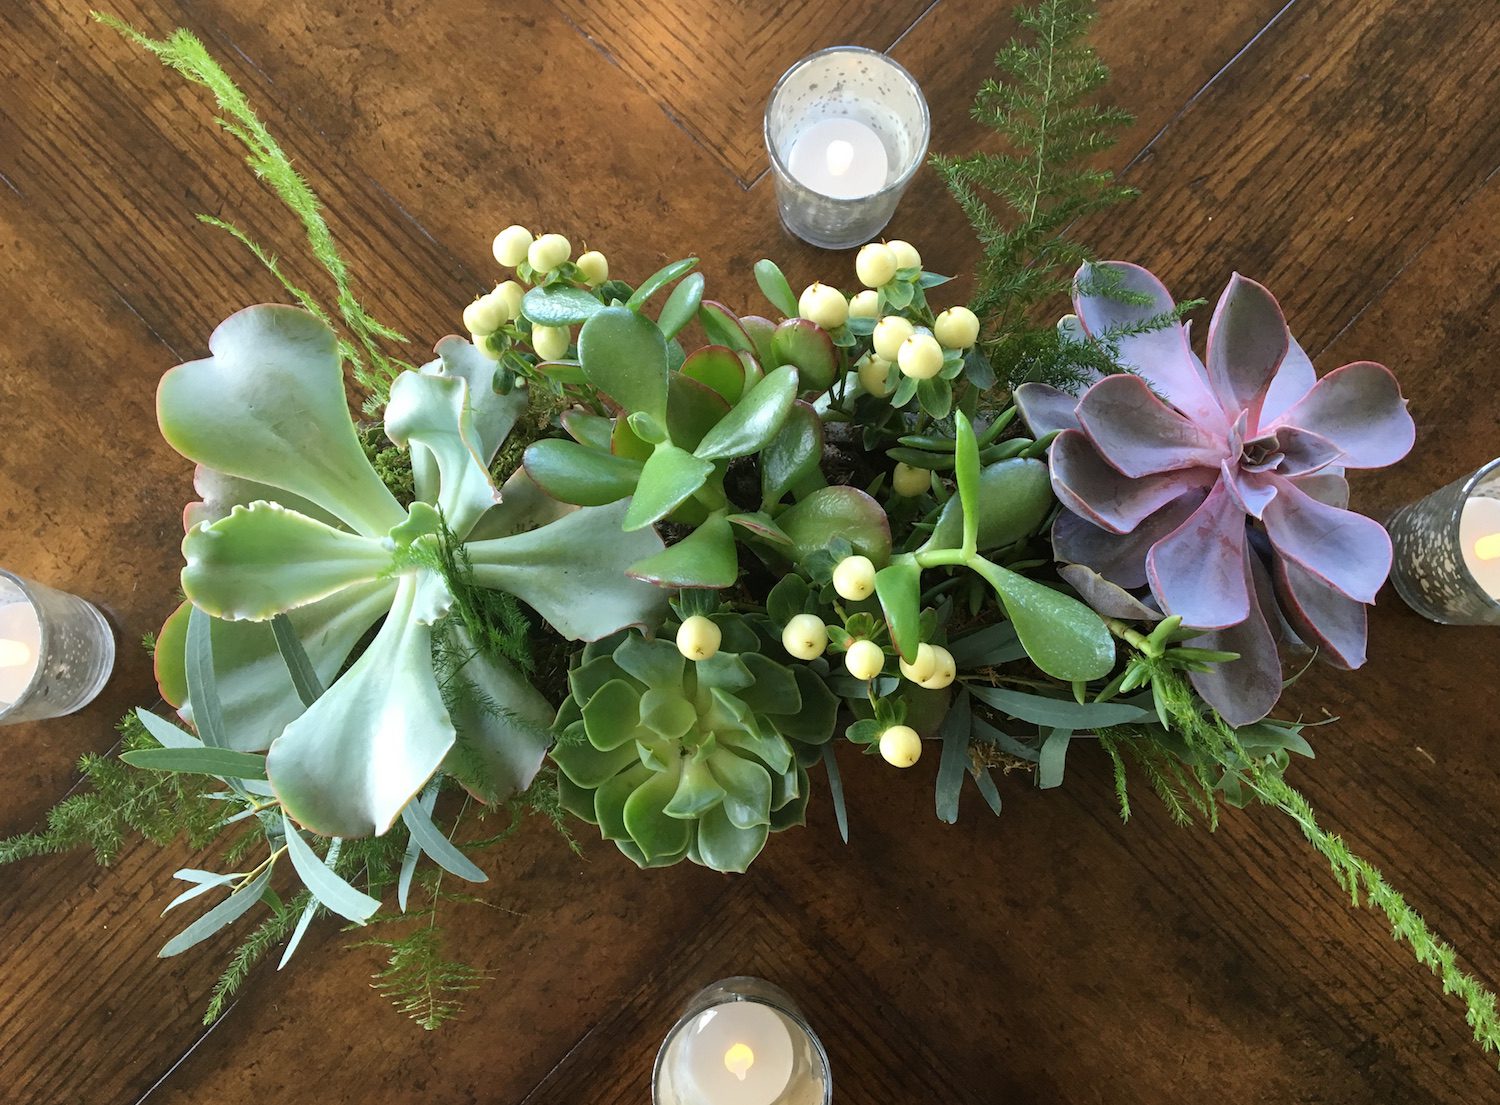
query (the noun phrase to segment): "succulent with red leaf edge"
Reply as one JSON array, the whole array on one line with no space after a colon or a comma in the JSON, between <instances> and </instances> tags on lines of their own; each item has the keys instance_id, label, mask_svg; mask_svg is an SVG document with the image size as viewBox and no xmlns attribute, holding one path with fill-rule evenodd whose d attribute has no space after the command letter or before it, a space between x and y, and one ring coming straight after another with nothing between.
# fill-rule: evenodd
<instances>
[{"instance_id":1,"label":"succulent with red leaf edge","mask_svg":"<svg viewBox=\"0 0 1500 1105\"><path fill-rule=\"evenodd\" d=\"M1053 527L1056 558L1098 574L1069 573L1096 607L1127 600L1120 592L1148 588L1159 608L1206 632L1196 643L1241 656L1193 678L1198 692L1232 724L1252 723L1273 708L1282 687L1277 641L1314 645L1336 666L1356 668L1365 660L1366 611L1389 572L1392 546L1381 524L1348 510L1344 469L1379 468L1401 459L1411 447L1415 430L1394 376L1381 364L1355 361L1318 378L1308 357L1292 338L1277 302L1263 286L1235 274L1223 293L1210 323L1206 364L1190 349L1188 328L1178 323L1134 333L1141 323L1172 309L1173 300L1156 276L1135 265L1107 261L1109 282L1084 266L1074 288L1109 285L1114 298L1079 291L1074 295L1079 324L1087 336L1116 342L1120 362L1132 372L1099 378L1078 397L1035 383L1017 388L1016 400L1035 434L1059 431L1049 454L1052 486L1066 508Z\"/></svg>"}]
</instances>

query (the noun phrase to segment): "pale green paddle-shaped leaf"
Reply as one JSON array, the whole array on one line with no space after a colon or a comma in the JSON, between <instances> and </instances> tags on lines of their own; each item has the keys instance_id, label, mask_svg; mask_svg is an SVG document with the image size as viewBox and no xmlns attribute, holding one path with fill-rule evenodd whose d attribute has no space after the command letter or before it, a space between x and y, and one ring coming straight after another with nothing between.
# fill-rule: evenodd
<instances>
[{"instance_id":1,"label":"pale green paddle-shaped leaf","mask_svg":"<svg viewBox=\"0 0 1500 1105\"><path fill-rule=\"evenodd\" d=\"M451 718L464 749L463 768L445 762L445 767L481 801L493 804L525 790L534 780L552 740L550 727L556 711L526 678L502 657L488 657L477 650L464 628L453 629L457 645L472 656L454 675L455 681L466 682L474 693L457 692ZM472 767L484 772L480 780L467 778ZM480 691L496 709L487 709Z\"/></svg>"},{"instance_id":2,"label":"pale green paddle-shaped leaf","mask_svg":"<svg viewBox=\"0 0 1500 1105\"><path fill-rule=\"evenodd\" d=\"M408 373L401 374L392 385L385 415L385 434L400 447L424 451L438 467L439 486L435 502L451 532L460 540L465 539L480 516L500 500L485 465L477 454L478 440L468 405L468 384L459 378Z\"/></svg>"},{"instance_id":3,"label":"pale green paddle-shaped leaf","mask_svg":"<svg viewBox=\"0 0 1500 1105\"><path fill-rule=\"evenodd\" d=\"M289 856L300 879L317 900L332 912L362 926L380 908L378 900L356 889L329 867L303 839L299 830L283 812L282 823Z\"/></svg>"},{"instance_id":4,"label":"pale green paddle-shaped leaf","mask_svg":"<svg viewBox=\"0 0 1500 1105\"><path fill-rule=\"evenodd\" d=\"M1084 604L1049 587L976 556L968 562L995 590L1023 645L1034 663L1050 676L1067 681L1098 679L1109 673L1115 661L1114 640L1101 618Z\"/></svg>"},{"instance_id":5,"label":"pale green paddle-shaped leaf","mask_svg":"<svg viewBox=\"0 0 1500 1105\"><path fill-rule=\"evenodd\" d=\"M529 404L529 391L515 387L503 395L495 390L495 378L499 365L468 341L455 336L449 336L438 342L434 350L440 360L421 367L424 373L444 374L464 379L468 384L467 396L478 453L482 463L488 467L500 447Z\"/></svg>"},{"instance_id":6,"label":"pale green paddle-shaped leaf","mask_svg":"<svg viewBox=\"0 0 1500 1105\"><path fill-rule=\"evenodd\" d=\"M754 265L754 273L757 284L766 298L784 317L796 317L799 311L797 298L785 276L775 262L769 259L761 259Z\"/></svg>"}]
</instances>

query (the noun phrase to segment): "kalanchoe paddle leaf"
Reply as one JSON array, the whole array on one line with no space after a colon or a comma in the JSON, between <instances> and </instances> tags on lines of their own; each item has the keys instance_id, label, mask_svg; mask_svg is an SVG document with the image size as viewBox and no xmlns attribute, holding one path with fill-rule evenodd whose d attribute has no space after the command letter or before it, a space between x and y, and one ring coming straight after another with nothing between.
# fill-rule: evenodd
<instances>
[{"instance_id":1,"label":"kalanchoe paddle leaf","mask_svg":"<svg viewBox=\"0 0 1500 1105\"><path fill-rule=\"evenodd\" d=\"M858 489L847 487L826 487L815 491L777 516L775 521L793 542L792 557L799 564L838 537L846 539L859 553L868 557L878 568L888 562L891 550L890 524L884 511L874 499Z\"/></svg>"},{"instance_id":2,"label":"kalanchoe paddle leaf","mask_svg":"<svg viewBox=\"0 0 1500 1105\"><path fill-rule=\"evenodd\" d=\"M480 516L499 501L484 461L478 456L481 447L469 407L468 384L460 378L407 372L394 381L385 414L386 434L395 444L429 458L438 471L438 487L430 501L439 508L445 524L458 540L465 539Z\"/></svg>"}]
</instances>

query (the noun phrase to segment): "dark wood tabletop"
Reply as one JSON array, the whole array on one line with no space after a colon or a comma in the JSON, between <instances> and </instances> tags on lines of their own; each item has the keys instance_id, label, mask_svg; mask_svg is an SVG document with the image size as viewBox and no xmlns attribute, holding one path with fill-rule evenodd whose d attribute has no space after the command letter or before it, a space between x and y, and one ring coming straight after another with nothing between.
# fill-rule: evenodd
<instances>
[{"instance_id":1,"label":"dark wood tabletop","mask_svg":"<svg viewBox=\"0 0 1500 1105\"><path fill-rule=\"evenodd\" d=\"M1175 827L1144 787L1122 825L1103 756L1080 747L1062 789L1039 793L1018 775L1002 781L1003 817L968 801L957 827L933 817L933 761L906 772L842 755L853 833L841 844L826 794L815 797L807 828L777 836L747 877L683 866L645 873L586 833L581 857L539 822L492 855L484 907L454 909L450 932L492 976L453 1024L424 1034L367 986L379 957L324 921L285 971L262 970L212 1031L199 1020L232 935L165 962L155 952L181 921L158 917L188 850L130 843L111 869L74 853L0 869L0 1100L16 1105L644 1104L653 1052L687 994L726 973L763 974L794 993L828 1045L840 1101L858 1105L1179 1105L1469 1103L1500 1100L1500 1074L1469 1040L1460 1009L1367 912L1353 908L1291 824L1267 810L1229 811L1217 833ZM330 222L378 313L427 343L455 329L460 305L497 279L488 242L509 221L557 231L606 251L617 274L639 278L670 258L698 254L717 299L752 305L754 260L776 256L797 288L819 276L848 283L851 259L802 247L779 227L760 138L761 110L776 75L812 48L847 41L889 50L921 80L934 109L934 151L967 152L983 140L966 106L1013 26L1006 5L975 0L849 0L716 4L703 0L94 0L147 30L195 29L241 84L331 208ZM1101 255L1146 263L1178 294L1213 296L1235 268L1271 286L1320 371L1363 358L1391 365L1419 423L1417 447L1403 464L1355 483L1355 506L1379 517L1500 453L1500 118L1500 23L1486 4L1428 0L1105 0L1092 39L1115 75L1107 95L1137 116L1109 160L1142 197L1096 220L1085 236ZM99 25L78 0L6 0L0 22L0 565L99 602L119 628L122 660L106 693L74 718L1 728L0 834L30 829L75 782L79 754L110 748L121 712L156 700L147 654L134 643L174 605L190 469L157 435L152 390L166 367L201 354L212 325L243 304L284 298L270 276L196 212L231 218L285 257L292 276L316 282L292 224L212 123L207 98ZM1387 589L1372 615L1370 664L1353 674L1315 668L1286 698L1287 711L1339 720L1311 733L1319 755L1290 773L1331 827L1377 863L1482 979L1500 983L1500 635L1422 622ZM890 230L919 244L929 269L965 273L976 253L957 209L924 170Z\"/></svg>"}]
</instances>

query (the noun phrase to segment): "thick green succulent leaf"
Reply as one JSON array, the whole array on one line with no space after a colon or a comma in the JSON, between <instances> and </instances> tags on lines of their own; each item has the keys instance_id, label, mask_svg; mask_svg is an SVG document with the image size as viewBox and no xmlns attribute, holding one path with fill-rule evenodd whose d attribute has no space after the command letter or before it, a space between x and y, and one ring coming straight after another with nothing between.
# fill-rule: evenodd
<instances>
[{"instance_id":1,"label":"thick green succulent leaf","mask_svg":"<svg viewBox=\"0 0 1500 1105\"><path fill-rule=\"evenodd\" d=\"M573 326L583 323L606 307L597 296L586 290L564 284L554 284L530 288L522 298L522 313L532 324L553 327Z\"/></svg>"},{"instance_id":2,"label":"thick green succulent leaf","mask_svg":"<svg viewBox=\"0 0 1500 1105\"><path fill-rule=\"evenodd\" d=\"M695 757L685 760L675 793L663 811L669 816L690 820L696 819L723 800L725 791L715 778L706 761Z\"/></svg>"},{"instance_id":3,"label":"thick green succulent leaf","mask_svg":"<svg viewBox=\"0 0 1500 1105\"><path fill-rule=\"evenodd\" d=\"M1055 502L1045 461L1028 458L1011 458L988 465L980 470L975 498L978 504L977 548L981 551L1000 547L1025 538L1037 532L1052 512ZM965 514L960 496L953 496L946 503L932 534L923 547L923 551L961 548Z\"/></svg>"},{"instance_id":4,"label":"thick green succulent leaf","mask_svg":"<svg viewBox=\"0 0 1500 1105\"><path fill-rule=\"evenodd\" d=\"M619 668L649 688L676 691L683 686L685 659L672 642L660 639L648 640L638 634L630 634L614 652L613 660Z\"/></svg>"},{"instance_id":5,"label":"thick green succulent leaf","mask_svg":"<svg viewBox=\"0 0 1500 1105\"><path fill-rule=\"evenodd\" d=\"M698 259L690 257L668 264L644 280L627 301L626 306L633 311L637 311L642 307L662 288L691 271L698 264Z\"/></svg>"},{"instance_id":6,"label":"thick green succulent leaf","mask_svg":"<svg viewBox=\"0 0 1500 1105\"><path fill-rule=\"evenodd\" d=\"M780 366L774 351L773 341L776 325L769 319L756 315L740 316L739 323L750 338L754 347L753 357L763 369L773 369ZM742 357L751 357L750 353L739 351Z\"/></svg>"},{"instance_id":7,"label":"thick green succulent leaf","mask_svg":"<svg viewBox=\"0 0 1500 1105\"><path fill-rule=\"evenodd\" d=\"M726 346L735 350L753 353L755 349L753 342L739 322L738 317L723 304L715 301L703 301L700 307L698 319L711 344Z\"/></svg>"},{"instance_id":8,"label":"thick green succulent leaf","mask_svg":"<svg viewBox=\"0 0 1500 1105\"><path fill-rule=\"evenodd\" d=\"M655 626L666 607L661 590L626 576L626 567L663 549L661 538L651 529L621 533L628 504L622 502L607 506L581 508L537 529L500 538L469 542L466 548L477 584L512 592L570 639L595 640L632 625Z\"/></svg>"},{"instance_id":9,"label":"thick green succulent leaf","mask_svg":"<svg viewBox=\"0 0 1500 1105\"><path fill-rule=\"evenodd\" d=\"M695 317L701 303L705 282L703 275L695 272L690 274L677 285L669 296L658 317L658 326L666 338L672 339Z\"/></svg>"},{"instance_id":10,"label":"thick green succulent leaf","mask_svg":"<svg viewBox=\"0 0 1500 1105\"><path fill-rule=\"evenodd\" d=\"M710 517L685 538L654 555L637 562L627 570L631 577L664 588L724 588L734 585L739 572L737 551L732 527L721 512Z\"/></svg>"},{"instance_id":11,"label":"thick green succulent leaf","mask_svg":"<svg viewBox=\"0 0 1500 1105\"><path fill-rule=\"evenodd\" d=\"M763 540L779 545L790 547L792 541L769 516L763 512L730 514L726 519L732 524Z\"/></svg>"},{"instance_id":12,"label":"thick green succulent leaf","mask_svg":"<svg viewBox=\"0 0 1500 1105\"><path fill-rule=\"evenodd\" d=\"M776 435L766 446L760 458L763 505L769 507L777 503L820 465L824 442L823 423L812 406L799 400L791 408L785 421Z\"/></svg>"},{"instance_id":13,"label":"thick green succulent leaf","mask_svg":"<svg viewBox=\"0 0 1500 1105\"><path fill-rule=\"evenodd\" d=\"M901 554L893 558L891 563L876 573L875 582L877 594L893 641L902 657L909 662L913 661L921 641L921 604L920 585L921 569L913 555Z\"/></svg>"},{"instance_id":14,"label":"thick green succulent leaf","mask_svg":"<svg viewBox=\"0 0 1500 1105\"><path fill-rule=\"evenodd\" d=\"M707 384L678 372L670 376L668 406L668 435L673 444L692 452L704 438L730 411L730 405L723 396Z\"/></svg>"},{"instance_id":15,"label":"thick green succulent leaf","mask_svg":"<svg viewBox=\"0 0 1500 1105\"><path fill-rule=\"evenodd\" d=\"M723 810L732 824L742 829L769 824L772 791L771 776L764 766L753 762L722 748L709 757L709 764L715 778L724 789Z\"/></svg>"},{"instance_id":16,"label":"thick green succulent leaf","mask_svg":"<svg viewBox=\"0 0 1500 1105\"><path fill-rule=\"evenodd\" d=\"M640 725L641 695L627 680L618 679L605 684L582 707L584 726L590 742L595 748L605 752L613 751L634 740Z\"/></svg>"},{"instance_id":17,"label":"thick green succulent leaf","mask_svg":"<svg viewBox=\"0 0 1500 1105\"><path fill-rule=\"evenodd\" d=\"M583 325L578 338L578 353L583 370L590 383L628 412L648 414L660 424L665 425L668 383L668 365L666 340L654 322L623 306L613 306L599 311Z\"/></svg>"},{"instance_id":18,"label":"thick green succulent leaf","mask_svg":"<svg viewBox=\"0 0 1500 1105\"><path fill-rule=\"evenodd\" d=\"M694 451L694 455L705 460L720 460L749 455L762 449L774 438L784 423L795 399L798 388L797 369L784 365L770 373L745 394L729 413L705 436Z\"/></svg>"},{"instance_id":19,"label":"thick green succulent leaf","mask_svg":"<svg viewBox=\"0 0 1500 1105\"><path fill-rule=\"evenodd\" d=\"M599 750L586 740L563 740L552 749L551 756L563 773L576 784L585 787L601 787L633 764L639 766L639 755L633 742L605 751Z\"/></svg>"},{"instance_id":20,"label":"thick green succulent leaf","mask_svg":"<svg viewBox=\"0 0 1500 1105\"><path fill-rule=\"evenodd\" d=\"M403 372L392 385L385 415L385 429L388 437L400 447L426 453L438 469L439 483L435 504L440 508L447 526L459 540L466 538L477 520L500 500L485 465L478 455L479 443L468 401L468 384L461 378Z\"/></svg>"},{"instance_id":21,"label":"thick green succulent leaf","mask_svg":"<svg viewBox=\"0 0 1500 1105\"><path fill-rule=\"evenodd\" d=\"M564 773L558 772L558 795L560 804L565 811L592 825L598 825L598 816L596 810L596 790L577 785Z\"/></svg>"},{"instance_id":22,"label":"thick green succulent leaf","mask_svg":"<svg viewBox=\"0 0 1500 1105\"><path fill-rule=\"evenodd\" d=\"M240 311L219 325L210 338L211 357L180 365L163 375L157 394L158 419L164 438L186 458L233 476L285 490L310 500L364 535L380 535L401 522L405 513L372 468L359 443L349 411L334 332L308 312L287 306L263 305Z\"/></svg>"},{"instance_id":23,"label":"thick green succulent leaf","mask_svg":"<svg viewBox=\"0 0 1500 1105\"><path fill-rule=\"evenodd\" d=\"M759 653L746 651L740 658L752 675L754 682L739 692L738 696L754 713L795 713L801 709L801 697L799 688L790 668Z\"/></svg>"},{"instance_id":24,"label":"thick green succulent leaf","mask_svg":"<svg viewBox=\"0 0 1500 1105\"><path fill-rule=\"evenodd\" d=\"M767 718L781 735L802 745L823 745L833 734L840 702L820 676L808 666L799 664L790 668L799 688L800 708L794 713L768 713Z\"/></svg>"},{"instance_id":25,"label":"thick green succulent leaf","mask_svg":"<svg viewBox=\"0 0 1500 1105\"><path fill-rule=\"evenodd\" d=\"M963 507L961 542L965 556L976 552L980 509L980 470L978 445L970 420L960 411L955 416L955 478L959 500Z\"/></svg>"},{"instance_id":26,"label":"thick green succulent leaf","mask_svg":"<svg viewBox=\"0 0 1500 1105\"><path fill-rule=\"evenodd\" d=\"M625 804L635 789L649 780L654 773L636 761L632 766L609 778L599 786L594 796L594 813L603 837L617 842L630 840L624 817Z\"/></svg>"},{"instance_id":27,"label":"thick green succulent leaf","mask_svg":"<svg viewBox=\"0 0 1500 1105\"><path fill-rule=\"evenodd\" d=\"M774 772L782 772L789 769L793 761L793 752L784 738L774 732L762 734L758 728L745 729L730 729L718 732L720 743L740 750L758 759Z\"/></svg>"},{"instance_id":28,"label":"thick green succulent leaf","mask_svg":"<svg viewBox=\"0 0 1500 1105\"><path fill-rule=\"evenodd\" d=\"M465 380L468 386L467 395L473 430L476 437L475 448L483 465L489 465L529 402L529 392L520 388L513 388L503 395L495 390L495 376L500 365L469 342L454 335L438 341L435 351L440 361L422 367L422 372L444 374Z\"/></svg>"},{"instance_id":29,"label":"thick green succulent leaf","mask_svg":"<svg viewBox=\"0 0 1500 1105\"><path fill-rule=\"evenodd\" d=\"M637 490L622 523L627 531L640 530L663 518L702 487L713 470L713 462L699 458L667 441L658 445L646 462L638 483Z\"/></svg>"},{"instance_id":30,"label":"thick green succulent leaf","mask_svg":"<svg viewBox=\"0 0 1500 1105\"><path fill-rule=\"evenodd\" d=\"M685 360L679 371L682 376L696 380L715 391L729 404L737 403L746 385L744 366L736 352L725 346L711 345L697 350Z\"/></svg>"},{"instance_id":31,"label":"thick green succulent leaf","mask_svg":"<svg viewBox=\"0 0 1500 1105\"><path fill-rule=\"evenodd\" d=\"M690 823L668 814L665 810L678 788L678 771L656 773L632 793L624 804L623 817L627 833L650 862L685 853L691 840L693 828Z\"/></svg>"},{"instance_id":32,"label":"thick green succulent leaf","mask_svg":"<svg viewBox=\"0 0 1500 1105\"><path fill-rule=\"evenodd\" d=\"M260 502L247 507L238 506L220 522L194 528L185 535L182 548L186 563L182 573L182 587L189 600L212 616L226 619L258 621L315 602L350 586L376 580L391 569L394 554L381 540L336 529L270 502Z\"/></svg>"},{"instance_id":33,"label":"thick green succulent leaf","mask_svg":"<svg viewBox=\"0 0 1500 1105\"><path fill-rule=\"evenodd\" d=\"M465 630L454 628L458 646L472 657L452 677L467 684L470 693L459 687L450 715L463 751L463 767L445 762L445 767L478 799L491 805L527 789L535 779L552 739L550 728L555 711L539 691L504 658L486 656L475 649ZM456 747L448 756L451 762L459 751ZM471 770L479 770L479 778L471 778Z\"/></svg>"},{"instance_id":34,"label":"thick green succulent leaf","mask_svg":"<svg viewBox=\"0 0 1500 1105\"><path fill-rule=\"evenodd\" d=\"M770 831L775 832L806 824L806 813L810 800L810 786L806 767L800 764L794 770L773 779L773 811L771 815Z\"/></svg>"},{"instance_id":35,"label":"thick green succulent leaf","mask_svg":"<svg viewBox=\"0 0 1500 1105\"><path fill-rule=\"evenodd\" d=\"M838 356L829 334L808 319L789 318L777 326L771 342L776 361L784 366L793 365L798 369L801 389L805 391L824 391L832 385L838 370Z\"/></svg>"},{"instance_id":36,"label":"thick green succulent leaf","mask_svg":"<svg viewBox=\"0 0 1500 1105\"><path fill-rule=\"evenodd\" d=\"M769 827L765 824L742 830L733 824L722 806L704 814L698 822L697 854L704 866L725 873L744 873L764 846L769 834Z\"/></svg>"},{"instance_id":37,"label":"thick green succulent leaf","mask_svg":"<svg viewBox=\"0 0 1500 1105\"><path fill-rule=\"evenodd\" d=\"M425 570L401 577L388 618L368 648L313 706L287 726L268 751L267 768L271 783L285 810L300 824L320 834L350 838L384 833L439 767L456 737L432 667L431 625L446 612L452 600L440 576Z\"/></svg>"},{"instance_id":38,"label":"thick green succulent leaf","mask_svg":"<svg viewBox=\"0 0 1500 1105\"><path fill-rule=\"evenodd\" d=\"M615 502L634 493L643 465L639 462L572 441L558 438L536 441L527 447L523 460L527 475L546 493L561 502L583 506L600 506Z\"/></svg>"},{"instance_id":39,"label":"thick green succulent leaf","mask_svg":"<svg viewBox=\"0 0 1500 1105\"><path fill-rule=\"evenodd\" d=\"M1098 679L1107 674L1115 664L1114 640L1101 618L1086 605L1045 585L976 556L969 565L991 583L1031 660L1047 674L1066 681Z\"/></svg>"},{"instance_id":40,"label":"thick green succulent leaf","mask_svg":"<svg viewBox=\"0 0 1500 1105\"><path fill-rule=\"evenodd\" d=\"M891 549L890 525L884 511L872 497L856 488L837 486L818 489L777 516L777 523L793 542L792 555L797 563L802 563L814 553L824 548L836 537L846 538L857 552L868 557L879 568L889 561Z\"/></svg>"},{"instance_id":41,"label":"thick green succulent leaf","mask_svg":"<svg viewBox=\"0 0 1500 1105\"><path fill-rule=\"evenodd\" d=\"M697 721L697 713L692 704L680 692L663 688L651 688L638 698L640 723L661 737L671 740L679 740L693 728Z\"/></svg>"},{"instance_id":42,"label":"thick green succulent leaf","mask_svg":"<svg viewBox=\"0 0 1500 1105\"><path fill-rule=\"evenodd\" d=\"M761 259L754 265L754 275L760 289L767 299L784 317L795 317L799 311L797 298L784 275L775 262L769 259Z\"/></svg>"},{"instance_id":43,"label":"thick green succulent leaf","mask_svg":"<svg viewBox=\"0 0 1500 1105\"><path fill-rule=\"evenodd\" d=\"M611 419L575 407L565 411L560 416L560 424L572 439L580 444L602 451L611 451L611 441L615 423Z\"/></svg>"}]
</instances>

